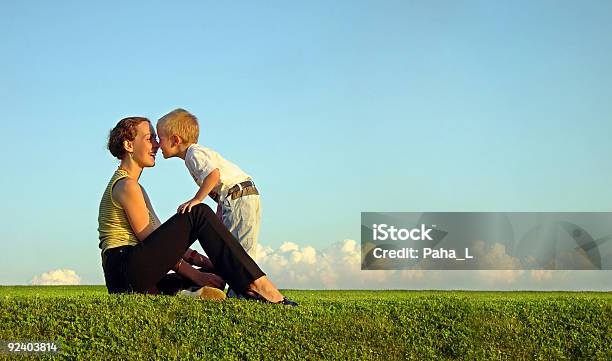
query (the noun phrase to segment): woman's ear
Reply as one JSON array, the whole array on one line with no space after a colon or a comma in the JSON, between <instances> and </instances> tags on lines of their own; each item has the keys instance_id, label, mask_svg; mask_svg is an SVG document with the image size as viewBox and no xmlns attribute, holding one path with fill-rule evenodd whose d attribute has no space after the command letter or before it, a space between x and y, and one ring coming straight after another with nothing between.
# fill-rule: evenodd
<instances>
[{"instance_id":1,"label":"woman's ear","mask_svg":"<svg viewBox=\"0 0 612 361\"><path fill-rule=\"evenodd\" d=\"M131 141L125 140L123 142L124 149L129 153L133 152L133 145Z\"/></svg>"}]
</instances>

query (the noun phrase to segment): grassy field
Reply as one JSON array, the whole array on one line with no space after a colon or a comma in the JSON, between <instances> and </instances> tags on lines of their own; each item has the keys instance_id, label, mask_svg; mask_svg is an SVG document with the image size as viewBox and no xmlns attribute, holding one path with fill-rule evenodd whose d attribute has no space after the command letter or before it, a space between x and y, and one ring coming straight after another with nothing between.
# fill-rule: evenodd
<instances>
[{"instance_id":1,"label":"grassy field","mask_svg":"<svg viewBox=\"0 0 612 361\"><path fill-rule=\"evenodd\" d=\"M61 353L51 356L37 356L36 359L81 359L86 360L163 359L200 360L223 359L293 359L384 360L407 359L531 359L554 360L559 359L612 360L612 293L532 292L343 291L285 291L287 295L299 302L301 306L294 308L233 300L218 303L164 296L108 295L104 286L46 287L0 287L0 341L53 341L61 344ZM6 352L0 358L9 359ZM12 359L26 359L21 355Z\"/></svg>"}]
</instances>

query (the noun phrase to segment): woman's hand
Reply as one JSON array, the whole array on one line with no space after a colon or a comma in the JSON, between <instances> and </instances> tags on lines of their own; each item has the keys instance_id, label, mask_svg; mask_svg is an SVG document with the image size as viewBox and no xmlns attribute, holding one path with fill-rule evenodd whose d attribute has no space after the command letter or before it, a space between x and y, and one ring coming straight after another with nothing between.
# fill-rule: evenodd
<instances>
[{"instance_id":1,"label":"woman's hand","mask_svg":"<svg viewBox=\"0 0 612 361\"><path fill-rule=\"evenodd\" d=\"M214 270L214 266L210 259L203 255L198 255L198 262L200 267L204 270L210 272Z\"/></svg>"},{"instance_id":2,"label":"woman's hand","mask_svg":"<svg viewBox=\"0 0 612 361\"><path fill-rule=\"evenodd\" d=\"M225 281L219 276L213 273L199 272L199 274L194 277L193 281L201 286L208 286L217 288L223 290L225 287Z\"/></svg>"},{"instance_id":3,"label":"woman's hand","mask_svg":"<svg viewBox=\"0 0 612 361\"><path fill-rule=\"evenodd\" d=\"M222 289L225 287L225 281L219 276L213 273L202 272L202 271L195 268L190 264L181 260L180 259L173 269L177 273L191 280L200 286L210 286Z\"/></svg>"},{"instance_id":4,"label":"woman's hand","mask_svg":"<svg viewBox=\"0 0 612 361\"><path fill-rule=\"evenodd\" d=\"M188 249L184 254L182 258L190 264L201 267L205 271L210 272L214 272L214 266L210 259L203 255L198 253L197 251L192 249Z\"/></svg>"},{"instance_id":5,"label":"woman's hand","mask_svg":"<svg viewBox=\"0 0 612 361\"><path fill-rule=\"evenodd\" d=\"M185 211L190 212L192 207L193 207L196 205L201 203L201 200L194 198L192 198L192 199L180 205L177 210L177 213L185 213Z\"/></svg>"}]
</instances>

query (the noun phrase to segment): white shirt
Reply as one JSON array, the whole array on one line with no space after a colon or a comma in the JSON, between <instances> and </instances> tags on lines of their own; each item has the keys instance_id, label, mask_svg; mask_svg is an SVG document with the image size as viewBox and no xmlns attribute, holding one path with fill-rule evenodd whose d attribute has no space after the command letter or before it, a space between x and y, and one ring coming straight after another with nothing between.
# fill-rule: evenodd
<instances>
[{"instance_id":1,"label":"white shirt","mask_svg":"<svg viewBox=\"0 0 612 361\"><path fill-rule=\"evenodd\" d=\"M250 176L240 169L238 166L222 157L220 154L209 148L204 147L198 144L192 144L187 150L185 158L185 163L192 177L199 187L201 186L205 178L215 169L219 169L220 175L220 180L211 191L220 195L220 202L224 199L229 189L236 184L247 180L251 180Z\"/></svg>"}]
</instances>

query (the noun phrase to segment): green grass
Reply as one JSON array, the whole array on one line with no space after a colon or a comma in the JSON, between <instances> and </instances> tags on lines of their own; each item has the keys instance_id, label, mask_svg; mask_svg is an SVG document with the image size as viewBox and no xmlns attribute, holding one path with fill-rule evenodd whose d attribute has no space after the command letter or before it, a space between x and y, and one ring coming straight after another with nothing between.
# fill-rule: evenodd
<instances>
[{"instance_id":1,"label":"green grass","mask_svg":"<svg viewBox=\"0 0 612 361\"><path fill-rule=\"evenodd\" d=\"M296 308L233 300L218 303L164 296L108 295L102 286L82 286L77 287L0 287L0 340L47 340L61 343L62 352L58 355L36 359L122 360L127 359L187 359L199 360L222 359L301 359L378 360L413 359L535 359L550 360L561 359L612 360L612 294L584 292L477 292L407 291L285 291L287 295L301 304Z\"/></svg>"}]
</instances>

